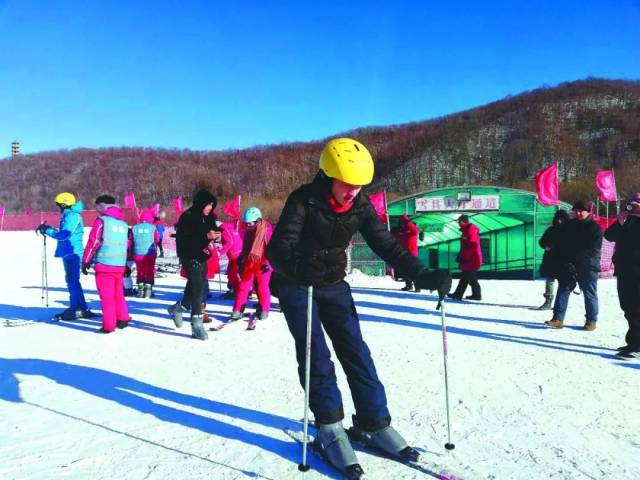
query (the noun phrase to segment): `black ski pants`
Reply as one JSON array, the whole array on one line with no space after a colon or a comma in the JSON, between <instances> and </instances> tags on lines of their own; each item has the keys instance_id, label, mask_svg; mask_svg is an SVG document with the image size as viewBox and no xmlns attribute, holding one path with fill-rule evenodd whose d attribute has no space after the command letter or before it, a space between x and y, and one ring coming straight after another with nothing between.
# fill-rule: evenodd
<instances>
[{"instance_id":1,"label":"black ski pants","mask_svg":"<svg viewBox=\"0 0 640 480\"><path fill-rule=\"evenodd\" d=\"M344 418L342 398L337 383L334 364L323 331L323 327L331 341L337 357L344 370L354 402L358 424L363 429L373 431L388 426L391 420L384 388L378 377L369 349L363 339L357 314L349 285L344 280L332 285L314 288L313 296L310 377L310 408L314 415L316 423L327 424L338 422ZM295 343L300 383L304 389L308 287L296 284L280 284L279 289L279 301Z\"/></svg>"},{"instance_id":2,"label":"black ski pants","mask_svg":"<svg viewBox=\"0 0 640 480\"><path fill-rule=\"evenodd\" d=\"M640 279L638 276L626 274L617 274L617 288L620 305L629 324L629 328L625 338L627 345L633 346L636 350L640 349Z\"/></svg>"},{"instance_id":3,"label":"black ski pants","mask_svg":"<svg viewBox=\"0 0 640 480\"><path fill-rule=\"evenodd\" d=\"M477 271L462 271L460 280L452 296L462 298L468 286L471 285L472 292L472 296L477 298L481 298L481 288L477 278Z\"/></svg>"},{"instance_id":4,"label":"black ski pants","mask_svg":"<svg viewBox=\"0 0 640 480\"><path fill-rule=\"evenodd\" d=\"M206 276L207 268L206 262L202 262L193 259L185 262L183 266L187 276L187 282L181 303L183 307L191 310L191 315L199 315L201 310L201 304L205 290L205 285L207 282Z\"/></svg>"}]
</instances>

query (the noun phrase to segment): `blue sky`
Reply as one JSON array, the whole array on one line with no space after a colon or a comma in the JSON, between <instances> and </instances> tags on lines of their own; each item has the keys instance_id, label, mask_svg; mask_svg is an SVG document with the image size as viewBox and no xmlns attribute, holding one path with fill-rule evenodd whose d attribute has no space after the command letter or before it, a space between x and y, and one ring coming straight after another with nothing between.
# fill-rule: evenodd
<instances>
[{"instance_id":1,"label":"blue sky","mask_svg":"<svg viewBox=\"0 0 640 480\"><path fill-rule=\"evenodd\" d=\"M319 139L362 126L397 124L440 116L480 105L530 89L588 77L640 79L640 1L458 2L452 5L426 1L360 2L242 1L61 1L0 0L0 158L8 156L11 140L19 139L25 152L77 147L138 146L187 148L195 150L241 148L254 145Z\"/></svg>"}]
</instances>

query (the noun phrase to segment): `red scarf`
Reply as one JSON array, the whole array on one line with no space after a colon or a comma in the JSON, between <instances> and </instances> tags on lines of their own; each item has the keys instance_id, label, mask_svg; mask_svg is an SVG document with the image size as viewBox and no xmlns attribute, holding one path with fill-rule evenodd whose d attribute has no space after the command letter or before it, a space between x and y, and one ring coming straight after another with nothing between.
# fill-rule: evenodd
<instances>
[{"instance_id":1,"label":"red scarf","mask_svg":"<svg viewBox=\"0 0 640 480\"><path fill-rule=\"evenodd\" d=\"M353 206L353 202L350 202L344 205L339 204L332 194L327 194L327 202L331 208L334 213L340 214L348 212Z\"/></svg>"}]
</instances>

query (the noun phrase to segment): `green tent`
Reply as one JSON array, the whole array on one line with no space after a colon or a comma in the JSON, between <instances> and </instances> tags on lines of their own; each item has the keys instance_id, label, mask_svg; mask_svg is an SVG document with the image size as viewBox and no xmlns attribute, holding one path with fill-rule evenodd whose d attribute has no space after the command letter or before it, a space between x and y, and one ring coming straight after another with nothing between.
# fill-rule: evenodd
<instances>
[{"instance_id":1,"label":"green tent","mask_svg":"<svg viewBox=\"0 0 640 480\"><path fill-rule=\"evenodd\" d=\"M459 273L455 259L459 251L460 235L457 219L462 214L468 214L471 222L479 227L484 263L480 270L480 277L507 278L536 278L543 253L537 242L551 222L557 208L571 208L568 204L562 203L558 206L544 207L537 202L535 192L490 186L462 186L438 189L420 193L393 201L388 206L389 223L392 229L397 224L400 215L407 214L420 229L419 258L431 268L444 268ZM351 255L351 267L373 275L383 274L386 266L366 245L361 237L357 236Z\"/></svg>"}]
</instances>

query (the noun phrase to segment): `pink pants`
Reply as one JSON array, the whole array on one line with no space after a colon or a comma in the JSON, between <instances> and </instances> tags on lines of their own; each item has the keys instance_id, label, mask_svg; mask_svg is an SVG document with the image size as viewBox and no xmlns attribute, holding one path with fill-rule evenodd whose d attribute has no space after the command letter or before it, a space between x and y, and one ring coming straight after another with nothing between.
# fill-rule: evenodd
<instances>
[{"instance_id":1,"label":"pink pants","mask_svg":"<svg viewBox=\"0 0 640 480\"><path fill-rule=\"evenodd\" d=\"M258 299L262 312L268 313L270 310L271 298L269 286L269 282L272 270L270 269L265 273L261 271L255 272L246 272L241 279L237 290L233 311L240 311L246 304L249 293L253 288L255 278L257 285L257 291Z\"/></svg>"},{"instance_id":2,"label":"pink pants","mask_svg":"<svg viewBox=\"0 0 640 480\"><path fill-rule=\"evenodd\" d=\"M144 283L153 285L154 283L155 268L156 256L155 254L150 254L148 255L134 255L134 259L136 264L137 275L136 279L138 283Z\"/></svg>"},{"instance_id":3,"label":"pink pants","mask_svg":"<svg viewBox=\"0 0 640 480\"><path fill-rule=\"evenodd\" d=\"M105 270L98 268L99 264L96 267L96 272L95 276L97 289L101 300L102 316L102 325L105 330L112 331L116 328L116 323L118 320L125 321L129 320L128 308L124 297L123 284L124 267L103 267ZM113 270L119 268L119 270Z\"/></svg>"},{"instance_id":4,"label":"pink pants","mask_svg":"<svg viewBox=\"0 0 640 480\"><path fill-rule=\"evenodd\" d=\"M238 291L240 282L239 270L238 261L238 257L232 257L234 258L228 256L228 264L227 273L228 281L232 289L236 292Z\"/></svg>"}]
</instances>

